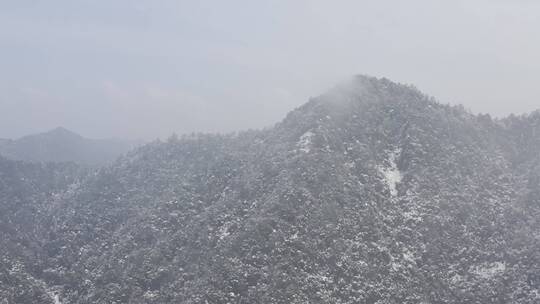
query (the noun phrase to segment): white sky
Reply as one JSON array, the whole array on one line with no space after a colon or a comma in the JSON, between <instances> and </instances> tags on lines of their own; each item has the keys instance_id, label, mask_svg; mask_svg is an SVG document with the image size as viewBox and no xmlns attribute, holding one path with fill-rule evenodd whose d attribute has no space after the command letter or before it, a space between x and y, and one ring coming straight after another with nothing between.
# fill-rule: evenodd
<instances>
[{"instance_id":1,"label":"white sky","mask_svg":"<svg viewBox=\"0 0 540 304\"><path fill-rule=\"evenodd\" d=\"M393 0L356 1L334 0L219 1L123 0L0 0L0 137L14 137L62 126L89 137L107 137L150 138L194 131L220 132L268 126L282 119L287 112L354 74L369 74L415 85L444 103L461 103L474 112L487 112L496 116L528 112L540 107L540 1L526 0Z\"/></svg>"}]
</instances>

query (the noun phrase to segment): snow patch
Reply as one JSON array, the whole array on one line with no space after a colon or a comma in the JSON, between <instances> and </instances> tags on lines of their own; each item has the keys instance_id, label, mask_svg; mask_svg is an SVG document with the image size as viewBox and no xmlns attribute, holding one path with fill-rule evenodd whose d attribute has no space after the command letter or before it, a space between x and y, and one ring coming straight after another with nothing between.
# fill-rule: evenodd
<instances>
[{"instance_id":1,"label":"snow patch","mask_svg":"<svg viewBox=\"0 0 540 304\"><path fill-rule=\"evenodd\" d=\"M229 236L230 235L229 228L229 226L231 225L227 224L220 227L218 236L220 240L221 240Z\"/></svg>"},{"instance_id":2,"label":"snow patch","mask_svg":"<svg viewBox=\"0 0 540 304\"><path fill-rule=\"evenodd\" d=\"M493 262L495 263L486 264L479 266L474 267L471 272L477 276L483 279L489 279L505 271L506 267L505 263L501 262Z\"/></svg>"},{"instance_id":3,"label":"snow patch","mask_svg":"<svg viewBox=\"0 0 540 304\"><path fill-rule=\"evenodd\" d=\"M453 275L450 279L450 281L454 284L455 284L459 283L463 281L463 276L460 275L456 273L456 274Z\"/></svg>"},{"instance_id":4,"label":"snow patch","mask_svg":"<svg viewBox=\"0 0 540 304\"><path fill-rule=\"evenodd\" d=\"M297 146L299 150L305 153L309 153L311 149L311 145L313 136L316 134L312 133L314 132L308 131L302 135L297 143Z\"/></svg>"},{"instance_id":5,"label":"snow patch","mask_svg":"<svg viewBox=\"0 0 540 304\"><path fill-rule=\"evenodd\" d=\"M415 257L413 253L408 250L404 250L403 255L403 259L408 262L414 264L416 264Z\"/></svg>"},{"instance_id":6,"label":"snow patch","mask_svg":"<svg viewBox=\"0 0 540 304\"><path fill-rule=\"evenodd\" d=\"M51 300L53 300L53 303L56 304L63 304L60 299L60 297L58 293L59 292L55 290L50 288L46 288L45 291ZM42 282L44 287L45 286L46 286L44 282Z\"/></svg>"},{"instance_id":7,"label":"snow patch","mask_svg":"<svg viewBox=\"0 0 540 304\"><path fill-rule=\"evenodd\" d=\"M404 220L409 220L415 222L420 222L422 221L422 217L420 212L417 209L413 208L408 211L406 211L402 213Z\"/></svg>"},{"instance_id":8,"label":"snow patch","mask_svg":"<svg viewBox=\"0 0 540 304\"><path fill-rule=\"evenodd\" d=\"M402 267L404 266L402 265L401 264L394 261L392 261L391 264L391 268L393 271L397 271Z\"/></svg>"},{"instance_id":9,"label":"snow patch","mask_svg":"<svg viewBox=\"0 0 540 304\"><path fill-rule=\"evenodd\" d=\"M384 181L388 187L392 196L397 196L398 193L397 188L397 184L402 181L402 175L400 171L397 166L396 162L399 157L401 153L401 148L397 148L389 152L387 157L388 163L386 166L379 166L378 168L379 172L383 175Z\"/></svg>"},{"instance_id":10,"label":"snow patch","mask_svg":"<svg viewBox=\"0 0 540 304\"><path fill-rule=\"evenodd\" d=\"M43 290L48 297L52 300L54 304L63 304L61 300L60 299L59 292L61 288L60 286L49 287L45 282L45 281L37 279L33 278L43 289ZM15 263L17 264L12 266L13 267L19 267L22 265L17 265L20 263Z\"/></svg>"},{"instance_id":11,"label":"snow patch","mask_svg":"<svg viewBox=\"0 0 540 304\"><path fill-rule=\"evenodd\" d=\"M332 279L328 276L324 274L320 274L321 273L317 274L311 274L306 277L309 279L313 279L319 282L330 283L332 283Z\"/></svg>"},{"instance_id":12,"label":"snow patch","mask_svg":"<svg viewBox=\"0 0 540 304\"><path fill-rule=\"evenodd\" d=\"M150 291L146 291L143 295L144 298L147 299L153 299L157 298L158 294L155 292Z\"/></svg>"}]
</instances>

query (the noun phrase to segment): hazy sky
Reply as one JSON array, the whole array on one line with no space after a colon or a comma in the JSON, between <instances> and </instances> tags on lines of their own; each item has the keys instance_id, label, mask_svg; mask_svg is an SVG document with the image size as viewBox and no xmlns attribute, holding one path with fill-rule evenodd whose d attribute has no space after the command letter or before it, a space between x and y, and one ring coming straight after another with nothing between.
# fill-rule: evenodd
<instances>
[{"instance_id":1,"label":"hazy sky","mask_svg":"<svg viewBox=\"0 0 540 304\"><path fill-rule=\"evenodd\" d=\"M288 0L274 1L252 0L241 1L103 0L0 0L0 137L14 137L62 126L89 137L109 137L150 138L194 131L227 131L267 126L279 121L287 112L354 74L369 74L415 85L444 103L461 103L474 112L488 112L498 116L512 112L521 113L540 108L540 1L530 0L396 0L392 1Z\"/></svg>"}]
</instances>

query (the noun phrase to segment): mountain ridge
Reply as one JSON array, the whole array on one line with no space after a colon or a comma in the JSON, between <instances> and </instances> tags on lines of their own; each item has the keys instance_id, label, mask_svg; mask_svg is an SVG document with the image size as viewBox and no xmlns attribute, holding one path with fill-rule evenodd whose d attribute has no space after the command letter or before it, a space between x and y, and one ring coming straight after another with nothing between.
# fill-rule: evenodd
<instances>
[{"instance_id":1,"label":"mountain ridge","mask_svg":"<svg viewBox=\"0 0 540 304\"><path fill-rule=\"evenodd\" d=\"M535 115L498 120L472 114L459 107L441 105L412 87L363 76L352 86L317 97L292 112L273 128L230 135L205 134L170 138L167 142L155 142L141 147L49 198L31 230L39 233L28 240L39 259L19 257L26 265L33 265L32 275L58 290L59 299L68 303L493 303L533 303L538 300L540 260L540 180L539 131ZM7 278L18 277L13 266L2 274ZM0 290L5 297L13 296L9 290Z\"/></svg>"},{"instance_id":2,"label":"mountain ridge","mask_svg":"<svg viewBox=\"0 0 540 304\"><path fill-rule=\"evenodd\" d=\"M133 148L138 144L134 142L112 139L88 139L74 132L62 127L58 127L46 132L24 136L18 139L8 139L0 141L0 155L13 160L22 160L32 162L74 162L82 165L95 167L112 162L117 157Z\"/></svg>"}]
</instances>

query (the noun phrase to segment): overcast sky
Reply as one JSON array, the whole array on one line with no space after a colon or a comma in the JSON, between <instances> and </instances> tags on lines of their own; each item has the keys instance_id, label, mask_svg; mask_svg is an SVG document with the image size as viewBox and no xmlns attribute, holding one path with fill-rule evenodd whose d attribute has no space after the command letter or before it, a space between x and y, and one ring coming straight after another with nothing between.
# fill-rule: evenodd
<instances>
[{"instance_id":1,"label":"overcast sky","mask_svg":"<svg viewBox=\"0 0 540 304\"><path fill-rule=\"evenodd\" d=\"M414 85L443 103L462 104L474 112L487 112L497 116L531 111L540 107L540 1L528 0L411 0L405 1L275 0L216 1L128 0L0 0L0 137L14 137L62 126L88 137L112 137L143 138L166 137L173 132L220 132L268 126L282 119L287 112L355 74L368 74Z\"/></svg>"}]
</instances>

